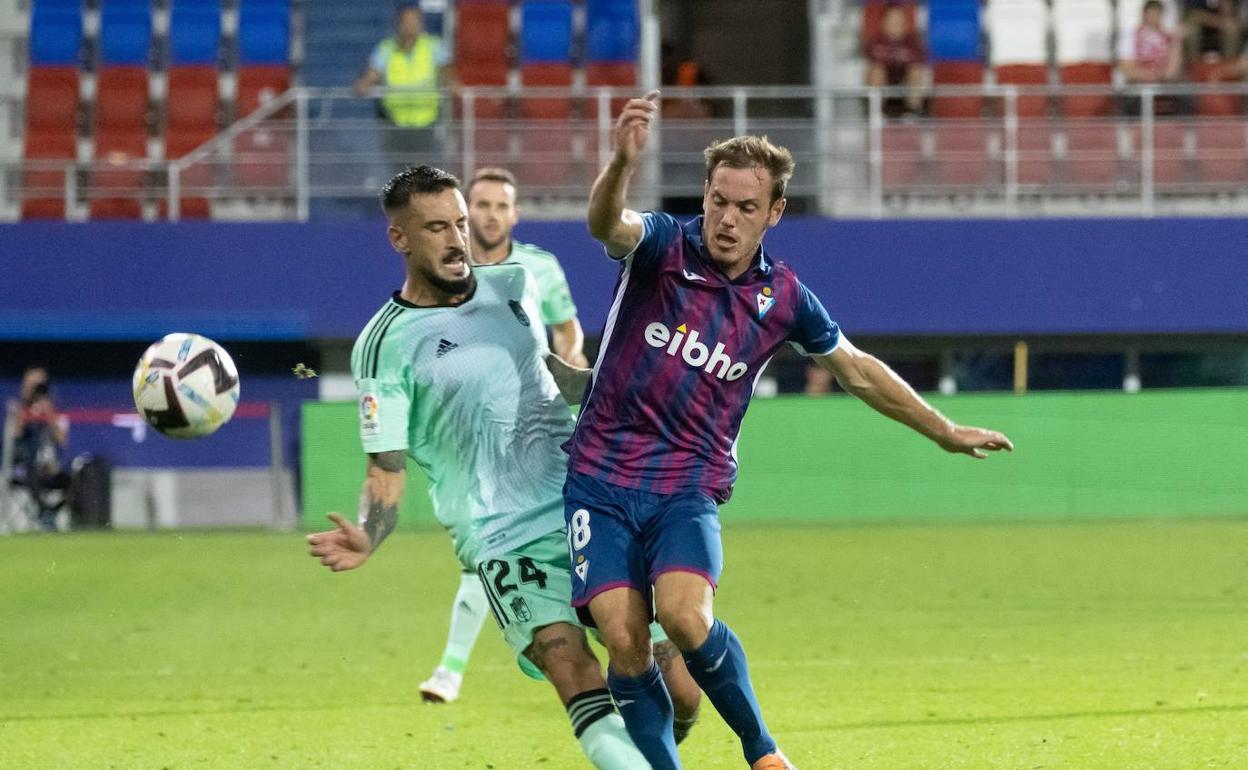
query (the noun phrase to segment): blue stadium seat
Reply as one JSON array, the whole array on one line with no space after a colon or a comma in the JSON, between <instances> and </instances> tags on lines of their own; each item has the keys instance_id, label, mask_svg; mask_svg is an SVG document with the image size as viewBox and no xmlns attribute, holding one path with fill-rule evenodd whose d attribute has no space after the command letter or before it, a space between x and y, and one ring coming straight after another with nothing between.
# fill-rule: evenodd
<instances>
[{"instance_id":1,"label":"blue stadium seat","mask_svg":"<svg viewBox=\"0 0 1248 770\"><path fill-rule=\"evenodd\" d=\"M591 62L633 62L637 60L637 50L639 35L639 20L635 0L586 0L586 61Z\"/></svg>"},{"instance_id":2,"label":"blue stadium seat","mask_svg":"<svg viewBox=\"0 0 1248 770\"><path fill-rule=\"evenodd\" d=\"M146 0L103 0L100 15L100 39L101 65L114 65L148 66L152 33L150 3Z\"/></svg>"},{"instance_id":3,"label":"blue stadium seat","mask_svg":"<svg viewBox=\"0 0 1248 770\"><path fill-rule=\"evenodd\" d=\"M928 31L930 56L933 61L975 61L981 59L980 30L980 6L978 0L944 0L929 4Z\"/></svg>"},{"instance_id":4,"label":"blue stadium seat","mask_svg":"<svg viewBox=\"0 0 1248 770\"><path fill-rule=\"evenodd\" d=\"M289 0L242 0L239 15L238 46L240 62L244 64L269 65L289 64L290 10Z\"/></svg>"},{"instance_id":5,"label":"blue stadium seat","mask_svg":"<svg viewBox=\"0 0 1248 770\"><path fill-rule=\"evenodd\" d=\"M216 65L221 32L221 0L173 0L169 32L171 65Z\"/></svg>"},{"instance_id":6,"label":"blue stadium seat","mask_svg":"<svg viewBox=\"0 0 1248 770\"><path fill-rule=\"evenodd\" d=\"M522 5L522 20L520 58L522 64L537 63L569 63L571 56L572 30L572 3L568 0L530 0Z\"/></svg>"},{"instance_id":7,"label":"blue stadium seat","mask_svg":"<svg viewBox=\"0 0 1248 770\"><path fill-rule=\"evenodd\" d=\"M81 0L40 0L33 4L29 44L31 65L78 65L82 36L82 17Z\"/></svg>"}]
</instances>

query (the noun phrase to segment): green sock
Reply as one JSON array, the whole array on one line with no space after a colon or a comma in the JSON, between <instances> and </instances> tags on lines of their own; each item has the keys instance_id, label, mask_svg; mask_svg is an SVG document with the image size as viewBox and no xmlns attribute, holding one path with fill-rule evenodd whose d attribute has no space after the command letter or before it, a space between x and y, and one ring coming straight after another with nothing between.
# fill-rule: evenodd
<instances>
[{"instance_id":1,"label":"green sock","mask_svg":"<svg viewBox=\"0 0 1248 770\"><path fill-rule=\"evenodd\" d=\"M584 729L578 740L585 755L597 770L648 770L651 766L629 738L623 721L618 713L611 713L598 719Z\"/></svg>"},{"instance_id":2,"label":"green sock","mask_svg":"<svg viewBox=\"0 0 1248 770\"><path fill-rule=\"evenodd\" d=\"M466 573L461 574L461 583L453 604L448 638L440 665L455 673L463 673L484 621L489 611L488 601L477 573Z\"/></svg>"}]
</instances>

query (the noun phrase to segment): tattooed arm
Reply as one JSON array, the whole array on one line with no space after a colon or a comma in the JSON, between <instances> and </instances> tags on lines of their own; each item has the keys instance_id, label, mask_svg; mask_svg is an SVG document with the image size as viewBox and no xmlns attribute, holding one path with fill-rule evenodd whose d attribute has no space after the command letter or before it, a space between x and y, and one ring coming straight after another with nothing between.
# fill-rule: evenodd
<instances>
[{"instance_id":1,"label":"tattooed arm","mask_svg":"<svg viewBox=\"0 0 1248 770\"><path fill-rule=\"evenodd\" d=\"M402 498L405 480L405 456L402 450L369 454L367 473L360 505L360 526L355 526L336 513L327 514L336 526L335 530L308 535L309 553L335 572L353 569L363 565L396 526L399 504Z\"/></svg>"}]
</instances>

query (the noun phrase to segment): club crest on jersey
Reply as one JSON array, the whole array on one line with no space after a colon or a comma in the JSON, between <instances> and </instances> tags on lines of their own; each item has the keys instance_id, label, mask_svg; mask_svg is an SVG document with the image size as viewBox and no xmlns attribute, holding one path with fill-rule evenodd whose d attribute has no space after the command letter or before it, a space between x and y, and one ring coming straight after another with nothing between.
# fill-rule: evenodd
<instances>
[{"instance_id":1,"label":"club crest on jersey","mask_svg":"<svg viewBox=\"0 0 1248 770\"><path fill-rule=\"evenodd\" d=\"M660 322L653 322L644 329L644 337L647 344L654 348L661 349L669 356L681 358L688 366L705 371L720 380L733 381L740 379L748 371L748 363L733 361L725 352L725 345L721 342L716 343L713 349L699 340L700 334L696 329L692 330L683 322L673 331Z\"/></svg>"},{"instance_id":2,"label":"club crest on jersey","mask_svg":"<svg viewBox=\"0 0 1248 770\"><path fill-rule=\"evenodd\" d=\"M520 323L524 326L529 327L531 324L528 316L521 304L515 300L509 300L509 306Z\"/></svg>"},{"instance_id":3,"label":"club crest on jersey","mask_svg":"<svg viewBox=\"0 0 1248 770\"><path fill-rule=\"evenodd\" d=\"M771 287L764 287L756 296L758 316L761 321L776 302Z\"/></svg>"}]
</instances>

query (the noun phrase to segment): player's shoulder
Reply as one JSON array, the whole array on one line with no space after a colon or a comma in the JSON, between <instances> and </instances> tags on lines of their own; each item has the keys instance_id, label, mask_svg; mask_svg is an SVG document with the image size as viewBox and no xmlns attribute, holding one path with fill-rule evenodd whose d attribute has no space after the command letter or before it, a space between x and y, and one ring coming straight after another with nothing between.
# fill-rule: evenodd
<instances>
[{"instance_id":1,"label":"player's shoulder","mask_svg":"<svg viewBox=\"0 0 1248 770\"><path fill-rule=\"evenodd\" d=\"M376 312L358 335L353 346L351 359L353 370L358 371L366 360L375 360L386 341L393 338L392 329L401 323L403 318L410 315L406 312L407 308L392 296Z\"/></svg>"},{"instance_id":2,"label":"player's shoulder","mask_svg":"<svg viewBox=\"0 0 1248 770\"><path fill-rule=\"evenodd\" d=\"M549 265L558 266L558 260L555 254L539 246L533 244L517 241L513 241L511 255L513 259L529 261L535 263L544 263Z\"/></svg>"},{"instance_id":3,"label":"player's shoulder","mask_svg":"<svg viewBox=\"0 0 1248 770\"><path fill-rule=\"evenodd\" d=\"M478 284L486 287L488 291L497 293L504 296L513 296L523 293L525 287L533 283L534 278L530 270L524 265L518 262L502 262L494 264L474 266Z\"/></svg>"}]
</instances>

